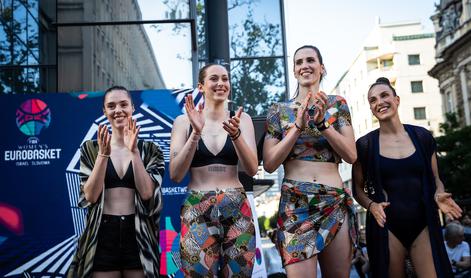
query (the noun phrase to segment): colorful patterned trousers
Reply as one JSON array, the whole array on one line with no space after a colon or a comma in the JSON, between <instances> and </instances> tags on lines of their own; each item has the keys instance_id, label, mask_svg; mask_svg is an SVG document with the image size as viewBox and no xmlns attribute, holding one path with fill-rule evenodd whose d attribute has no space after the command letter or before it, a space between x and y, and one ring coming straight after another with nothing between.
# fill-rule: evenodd
<instances>
[{"instance_id":1,"label":"colorful patterned trousers","mask_svg":"<svg viewBox=\"0 0 471 278\"><path fill-rule=\"evenodd\" d=\"M191 190L185 200L181 210L181 229L180 250L182 262L182 269L186 277L251 277L256 247L254 223L249 202L245 193L242 188L211 191L199 191Z\"/></svg>"}]
</instances>

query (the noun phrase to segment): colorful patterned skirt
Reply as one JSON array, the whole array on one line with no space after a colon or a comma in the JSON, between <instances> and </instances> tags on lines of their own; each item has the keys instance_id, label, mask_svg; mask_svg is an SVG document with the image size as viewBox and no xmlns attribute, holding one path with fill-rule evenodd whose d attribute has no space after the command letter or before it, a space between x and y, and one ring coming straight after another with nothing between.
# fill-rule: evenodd
<instances>
[{"instance_id":1,"label":"colorful patterned skirt","mask_svg":"<svg viewBox=\"0 0 471 278\"><path fill-rule=\"evenodd\" d=\"M241 188L210 191L199 191L191 190L185 200L181 210L181 228L180 251L182 263L182 269L186 277L251 277L253 267L256 248L254 223L250 206L245 191Z\"/></svg>"},{"instance_id":2,"label":"colorful patterned skirt","mask_svg":"<svg viewBox=\"0 0 471 278\"><path fill-rule=\"evenodd\" d=\"M281 190L281 195L279 207L278 226L278 245L284 266L301 261L306 260L319 253L331 242L341 227L345 220L345 216L348 216L349 233L353 244L356 245L357 241L357 226L353 201L350 195L343 189L310 182L304 182L284 179Z\"/></svg>"}]
</instances>

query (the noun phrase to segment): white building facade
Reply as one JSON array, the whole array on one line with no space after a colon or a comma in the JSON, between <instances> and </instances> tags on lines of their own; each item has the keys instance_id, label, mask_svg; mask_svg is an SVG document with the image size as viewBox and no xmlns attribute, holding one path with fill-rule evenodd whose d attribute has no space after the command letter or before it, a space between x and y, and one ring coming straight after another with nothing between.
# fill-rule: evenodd
<instances>
[{"instance_id":1,"label":"white building facade","mask_svg":"<svg viewBox=\"0 0 471 278\"><path fill-rule=\"evenodd\" d=\"M438 79L443 101L444 112L449 113L455 113L459 124L462 127L471 125L471 0L441 0L439 4L436 4L437 11L431 18L434 23L436 35L436 65L429 72L430 75Z\"/></svg>"},{"instance_id":2,"label":"white building facade","mask_svg":"<svg viewBox=\"0 0 471 278\"><path fill-rule=\"evenodd\" d=\"M399 110L399 114L402 122L421 126L431 131L435 136L440 134L439 125L443 120L442 103L437 80L429 76L428 71L435 65L434 33L424 33L420 22L402 22L391 24L378 24L366 39L362 49L350 67L338 82L332 93L344 96L349 105L355 137L357 139L379 126L377 121L371 113L367 99L368 88L379 77L385 77L390 80L401 100ZM347 185L351 185L351 165L344 163L340 167L341 177Z\"/></svg>"}]
</instances>

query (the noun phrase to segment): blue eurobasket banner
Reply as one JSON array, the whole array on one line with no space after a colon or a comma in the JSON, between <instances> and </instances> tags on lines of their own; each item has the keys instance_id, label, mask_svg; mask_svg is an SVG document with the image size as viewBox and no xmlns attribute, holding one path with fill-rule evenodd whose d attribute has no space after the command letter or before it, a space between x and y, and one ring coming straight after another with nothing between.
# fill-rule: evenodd
<instances>
[{"instance_id":1,"label":"blue eurobasket banner","mask_svg":"<svg viewBox=\"0 0 471 278\"><path fill-rule=\"evenodd\" d=\"M0 95L2 107L0 114L3 121L0 139L0 152L2 156L0 167L0 277L64 277L67 271L76 248L77 238L83 231L86 210L77 207L79 188L79 147L86 140L96 138L98 124L109 124L102 111L103 103L103 92L66 94L60 93L25 95ZM171 129L174 119L182 113L184 94L192 93L197 102L202 101L201 95L192 89L185 90L151 90L131 92L135 108L134 117L141 128L139 138L157 143L163 150L168 170ZM178 268L179 264L178 246L180 225L179 214L181 204L186 193L187 178L180 184L173 183L166 172L162 187L164 199L160 237L162 256L161 275L180 276Z\"/></svg>"}]
</instances>

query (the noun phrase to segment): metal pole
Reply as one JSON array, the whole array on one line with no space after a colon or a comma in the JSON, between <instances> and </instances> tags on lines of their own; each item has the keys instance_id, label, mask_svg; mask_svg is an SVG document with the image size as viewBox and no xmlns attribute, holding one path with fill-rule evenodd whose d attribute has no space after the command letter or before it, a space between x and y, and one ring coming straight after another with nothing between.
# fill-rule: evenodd
<instances>
[{"instance_id":1,"label":"metal pole","mask_svg":"<svg viewBox=\"0 0 471 278\"><path fill-rule=\"evenodd\" d=\"M228 8L227 0L206 0L205 5L207 28L208 56L209 63L213 63L223 65L227 70L230 76L231 69L230 64L229 39ZM230 109L233 109L232 97L232 93L230 94L228 103Z\"/></svg>"},{"instance_id":2,"label":"metal pole","mask_svg":"<svg viewBox=\"0 0 471 278\"><path fill-rule=\"evenodd\" d=\"M209 62L224 65L230 73L230 65L229 42L228 9L227 0L206 0L205 6L207 25L208 54Z\"/></svg>"}]
</instances>

